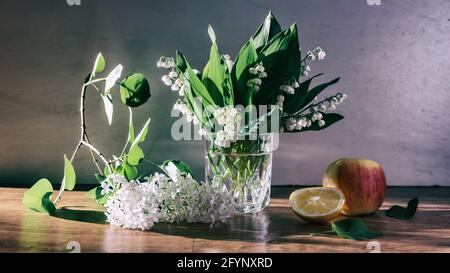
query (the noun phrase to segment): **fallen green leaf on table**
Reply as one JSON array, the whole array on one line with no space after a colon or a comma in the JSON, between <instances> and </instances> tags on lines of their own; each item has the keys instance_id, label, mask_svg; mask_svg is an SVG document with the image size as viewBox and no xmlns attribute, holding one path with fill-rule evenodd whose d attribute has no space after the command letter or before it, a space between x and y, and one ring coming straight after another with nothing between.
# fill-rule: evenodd
<instances>
[{"instance_id":1,"label":"fallen green leaf on table","mask_svg":"<svg viewBox=\"0 0 450 273\"><path fill-rule=\"evenodd\" d=\"M401 220L408 220L414 217L415 214L418 206L419 201L418 198L412 198L408 203L406 208L396 205L393 206L385 212L385 215L389 217L395 218Z\"/></svg>"},{"instance_id":2,"label":"fallen green leaf on table","mask_svg":"<svg viewBox=\"0 0 450 273\"><path fill-rule=\"evenodd\" d=\"M87 197L91 199L100 199L103 195L101 194L102 188L101 186L98 186L88 191L85 195Z\"/></svg>"},{"instance_id":3,"label":"fallen green leaf on table","mask_svg":"<svg viewBox=\"0 0 450 273\"><path fill-rule=\"evenodd\" d=\"M332 227L331 232L335 233L340 237L344 239L361 240L368 240L373 238L382 236L384 234L379 231L373 231L369 230L365 223L361 219L356 219L348 218L340 221L332 222Z\"/></svg>"},{"instance_id":4,"label":"fallen green leaf on table","mask_svg":"<svg viewBox=\"0 0 450 273\"><path fill-rule=\"evenodd\" d=\"M23 199L23 204L27 207L38 212L47 213L51 215L54 214L56 208L50 199L50 198L53 193L53 188L50 182L46 179L41 179L33 185L30 189L25 192Z\"/></svg>"},{"instance_id":5,"label":"fallen green leaf on table","mask_svg":"<svg viewBox=\"0 0 450 273\"><path fill-rule=\"evenodd\" d=\"M90 190L86 193L86 197L90 198L91 199L96 200L96 203L100 205L104 205L108 199L111 195L112 194L102 194L102 187L100 186L98 186Z\"/></svg>"}]
</instances>

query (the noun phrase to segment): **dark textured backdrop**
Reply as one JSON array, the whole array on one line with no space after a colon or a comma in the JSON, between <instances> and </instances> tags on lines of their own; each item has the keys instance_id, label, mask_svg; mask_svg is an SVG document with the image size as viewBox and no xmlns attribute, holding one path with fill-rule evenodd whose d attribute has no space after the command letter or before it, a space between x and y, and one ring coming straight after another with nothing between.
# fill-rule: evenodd
<instances>
[{"instance_id":1,"label":"dark textured backdrop","mask_svg":"<svg viewBox=\"0 0 450 273\"><path fill-rule=\"evenodd\" d=\"M63 153L70 154L78 139L78 104L79 88L98 51L103 51L110 69L120 61L128 72L141 71L150 77L153 98L135 114L140 125L148 115L152 117L149 141L144 146L146 155L155 161L171 158L179 158L191 164L198 176L203 176L202 142L174 142L170 136L171 123L170 109L177 96L160 83L161 72L154 66L160 55L173 55L176 49L183 51L195 67L204 67L210 44L207 34L207 25L211 24L215 29L221 52L228 53L234 58L239 48L256 29L270 9L283 25L298 21L302 48L307 50L319 45L328 53L327 60L312 65L313 73L325 72L324 81L340 75L343 79L332 91L345 91L349 96L347 103L338 109L347 117L344 121L322 132L284 135L274 160L274 184L319 184L324 168L332 161L343 156L366 157L379 161L385 168L390 185L450 185L449 107L450 47L450 0L381 0L381 6L369 6L366 0L298 0L170 1L117 1L81 0L81 6L69 6L65 0L39 1L1 0L0 7L0 183L31 183L42 177L48 177L57 183L63 172ZM88 125L92 140L108 154L118 153L126 134L126 108L116 107L113 127L108 128L101 102L96 96L88 96ZM95 181L87 151L74 161L80 181L87 183Z\"/></svg>"}]
</instances>

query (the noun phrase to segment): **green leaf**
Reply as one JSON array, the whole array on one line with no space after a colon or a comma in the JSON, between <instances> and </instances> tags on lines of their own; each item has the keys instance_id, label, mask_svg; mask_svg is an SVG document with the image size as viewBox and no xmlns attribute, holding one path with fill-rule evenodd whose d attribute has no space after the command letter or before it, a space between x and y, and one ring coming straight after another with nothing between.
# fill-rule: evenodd
<instances>
[{"instance_id":1,"label":"green leaf","mask_svg":"<svg viewBox=\"0 0 450 273\"><path fill-rule=\"evenodd\" d=\"M108 199L113 193L111 192L107 194L103 195L101 194L102 190L101 186L99 186L92 189L86 193L86 197L97 201L96 202L97 204L102 205L106 204L106 203Z\"/></svg>"},{"instance_id":2,"label":"green leaf","mask_svg":"<svg viewBox=\"0 0 450 273\"><path fill-rule=\"evenodd\" d=\"M138 175L138 171L136 167L136 166L131 165L126 162L122 162L124 163L120 166L118 168L119 173L125 177L128 181L135 179Z\"/></svg>"},{"instance_id":3,"label":"green leaf","mask_svg":"<svg viewBox=\"0 0 450 273\"><path fill-rule=\"evenodd\" d=\"M341 115L336 113L327 113L319 112L321 113L323 117L323 121L325 121L325 125L321 127L319 126L317 122L313 122L313 124L309 127L304 127L300 130L286 131L289 133L301 132L310 131L318 131L323 130L327 128L333 124L345 118Z\"/></svg>"},{"instance_id":4,"label":"green leaf","mask_svg":"<svg viewBox=\"0 0 450 273\"><path fill-rule=\"evenodd\" d=\"M177 174L179 173L184 174L188 174L192 176L192 171L188 165L184 162L179 160L165 160L160 167L173 181L177 181Z\"/></svg>"},{"instance_id":5,"label":"green leaf","mask_svg":"<svg viewBox=\"0 0 450 273\"><path fill-rule=\"evenodd\" d=\"M272 80L281 77L289 77L293 79L298 79L301 71L301 53L298 38L297 26L294 23L291 27L279 33L275 36L261 49L261 53L258 61L262 61L268 75L268 77L265 81Z\"/></svg>"},{"instance_id":6,"label":"green leaf","mask_svg":"<svg viewBox=\"0 0 450 273\"><path fill-rule=\"evenodd\" d=\"M102 190L102 187L100 186L98 186L90 190L86 193L86 197L96 200L97 200L104 196L101 194Z\"/></svg>"},{"instance_id":7,"label":"green leaf","mask_svg":"<svg viewBox=\"0 0 450 273\"><path fill-rule=\"evenodd\" d=\"M97 180L99 183L103 182L106 178L106 176L99 174L96 173L95 176ZM106 169L106 166L105 167Z\"/></svg>"},{"instance_id":8,"label":"green leaf","mask_svg":"<svg viewBox=\"0 0 450 273\"><path fill-rule=\"evenodd\" d=\"M250 92L248 92L247 96L252 95L253 95L253 101L255 105L274 105L276 101L278 95L279 95L283 92L280 90L280 86L286 84L287 81L290 80L290 77L281 77L271 80L267 80L263 79L263 85L262 85L260 90L254 94L250 94ZM285 95L285 99L289 97L289 95Z\"/></svg>"},{"instance_id":9,"label":"green leaf","mask_svg":"<svg viewBox=\"0 0 450 273\"><path fill-rule=\"evenodd\" d=\"M135 166L140 164L140 163L145 156L145 155L142 149L136 144L130 148L127 158L127 162L130 164Z\"/></svg>"},{"instance_id":10,"label":"green leaf","mask_svg":"<svg viewBox=\"0 0 450 273\"><path fill-rule=\"evenodd\" d=\"M231 73L232 82L234 83L233 88L235 96L236 102L234 103L239 104L246 105L246 100L248 88L247 86L247 82L250 78L250 75L248 71L250 67L256 63L258 55L254 46L251 38L240 50L232 70Z\"/></svg>"},{"instance_id":11,"label":"green leaf","mask_svg":"<svg viewBox=\"0 0 450 273\"><path fill-rule=\"evenodd\" d=\"M108 193L96 200L98 205L105 205L109 198L112 194L113 193Z\"/></svg>"},{"instance_id":12,"label":"green leaf","mask_svg":"<svg viewBox=\"0 0 450 273\"><path fill-rule=\"evenodd\" d=\"M139 164L142 160L144 158L144 154L143 150L139 147L139 143L142 143L145 139L148 132L149 125L150 123L150 119L148 119L139 133L135 138L130 147L127 159L128 164L135 166Z\"/></svg>"},{"instance_id":13,"label":"green leaf","mask_svg":"<svg viewBox=\"0 0 450 273\"><path fill-rule=\"evenodd\" d=\"M112 123L113 111L113 107L112 98L111 94L106 94L108 95L101 95L104 105L106 115L108 120L108 124L111 125Z\"/></svg>"},{"instance_id":14,"label":"green leaf","mask_svg":"<svg viewBox=\"0 0 450 273\"><path fill-rule=\"evenodd\" d=\"M203 111L204 107L215 106L216 104L206 88L187 62L183 54L177 51L176 63L179 74L184 76L184 77L189 83L185 89L185 93L186 101L189 107L194 114L199 120L202 126L207 126L210 119L207 114L207 111Z\"/></svg>"},{"instance_id":15,"label":"green leaf","mask_svg":"<svg viewBox=\"0 0 450 273\"><path fill-rule=\"evenodd\" d=\"M307 92L302 101L299 105L299 109L297 110L300 110L304 108L309 105L309 103L313 101L318 95L328 87L337 83L338 81L339 83L340 78L337 78L329 82L322 84L319 85L313 88Z\"/></svg>"},{"instance_id":16,"label":"green leaf","mask_svg":"<svg viewBox=\"0 0 450 273\"><path fill-rule=\"evenodd\" d=\"M274 16L271 11L270 11L265 20L260 26L254 35L252 36L254 45L257 50L266 45L270 39L271 39L282 30L280 25Z\"/></svg>"},{"instance_id":17,"label":"green leaf","mask_svg":"<svg viewBox=\"0 0 450 273\"><path fill-rule=\"evenodd\" d=\"M75 171L71 162L67 159L66 155L64 155L64 162L65 162L63 183L65 189L70 191L74 189L76 182L76 176Z\"/></svg>"},{"instance_id":18,"label":"green leaf","mask_svg":"<svg viewBox=\"0 0 450 273\"><path fill-rule=\"evenodd\" d=\"M281 93L279 89L281 85L289 84L300 76L301 66L301 54L299 46L297 28L294 23L290 28L280 32L271 39L265 46L261 48L259 56L257 61L263 63L263 65L266 69L267 77L262 80L262 84L259 91L254 94L247 94L245 101L250 101L249 96L253 96L252 101L257 105L274 103L277 95Z\"/></svg>"},{"instance_id":19,"label":"green leaf","mask_svg":"<svg viewBox=\"0 0 450 273\"><path fill-rule=\"evenodd\" d=\"M92 74L94 77L96 73L98 73L102 72L105 68L105 59L101 52L97 55L94 65L93 70L91 74Z\"/></svg>"},{"instance_id":20,"label":"green leaf","mask_svg":"<svg viewBox=\"0 0 450 273\"><path fill-rule=\"evenodd\" d=\"M300 110L303 103L308 92L312 80L324 74L322 73L312 77L307 80L303 81L297 89L296 89L294 94L292 95L285 96L284 109L285 112L289 114L293 114Z\"/></svg>"},{"instance_id":21,"label":"green leaf","mask_svg":"<svg viewBox=\"0 0 450 273\"><path fill-rule=\"evenodd\" d=\"M147 101L151 97L150 91L150 87L148 82L144 75L140 73L135 73L128 76L121 81L120 86L120 93L121 101L125 104L131 107L137 107L141 105Z\"/></svg>"},{"instance_id":22,"label":"green leaf","mask_svg":"<svg viewBox=\"0 0 450 273\"><path fill-rule=\"evenodd\" d=\"M413 218L417 210L417 209L419 202L418 198L412 198L408 203L406 208L396 205L393 206L385 212L386 216L395 218L401 220L408 220Z\"/></svg>"},{"instance_id":23,"label":"green leaf","mask_svg":"<svg viewBox=\"0 0 450 273\"><path fill-rule=\"evenodd\" d=\"M180 73L184 74L185 78L189 83L191 88L189 89L187 93L192 92L194 94L188 94L187 99L189 95L193 98L197 97L200 98L205 106L210 105L216 105L220 104L220 101L214 101L213 97L211 96L209 92L200 79L193 71L191 67L186 60L185 56L181 52L177 52L177 67ZM195 103L192 100L191 103Z\"/></svg>"},{"instance_id":24,"label":"green leaf","mask_svg":"<svg viewBox=\"0 0 450 273\"><path fill-rule=\"evenodd\" d=\"M252 41L252 39L250 39L240 50L237 57L236 58L235 64L233 67L232 75L233 74L235 79L240 80L244 72L247 71L250 67L252 65L257 61L258 55Z\"/></svg>"},{"instance_id":25,"label":"green leaf","mask_svg":"<svg viewBox=\"0 0 450 273\"><path fill-rule=\"evenodd\" d=\"M46 179L41 179L34 184L31 188L24 193L23 204L30 209L40 212L45 213L52 215L54 214L56 209L54 204L51 202L50 198L53 193L53 188L50 182Z\"/></svg>"},{"instance_id":26,"label":"green leaf","mask_svg":"<svg viewBox=\"0 0 450 273\"><path fill-rule=\"evenodd\" d=\"M202 81L205 87L209 92L214 102L219 106L223 106L223 97L224 95L223 86L225 75L226 65L221 61L221 57L219 53L217 45L215 41L215 37L214 35L214 40L211 47L209 60L204 69L202 76ZM213 31L210 25L209 27L209 31Z\"/></svg>"},{"instance_id":27,"label":"green leaf","mask_svg":"<svg viewBox=\"0 0 450 273\"><path fill-rule=\"evenodd\" d=\"M144 125L139 133L134 140L132 144L132 146L136 144L144 142L146 137L148 133L149 126L151 119L149 118Z\"/></svg>"},{"instance_id":28,"label":"green leaf","mask_svg":"<svg viewBox=\"0 0 450 273\"><path fill-rule=\"evenodd\" d=\"M222 56L221 60L225 65L225 73L223 83L223 95L224 105L234 105L234 94L232 78L231 73L226 66L226 61L225 61Z\"/></svg>"},{"instance_id":29,"label":"green leaf","mask_svg":"<svg viewBox=\"0 0 450 273\"><path fill-rule=\"evenodd\" d=\"M382 236L383 234L382 232L369 230L363 221L359 219L348 218L348 219L341 220L336 222L332 222L332 227L331 231L336 233L340 237L344 239L359 240L367 240L378 237Z\"/></svg>"}]
</instances>

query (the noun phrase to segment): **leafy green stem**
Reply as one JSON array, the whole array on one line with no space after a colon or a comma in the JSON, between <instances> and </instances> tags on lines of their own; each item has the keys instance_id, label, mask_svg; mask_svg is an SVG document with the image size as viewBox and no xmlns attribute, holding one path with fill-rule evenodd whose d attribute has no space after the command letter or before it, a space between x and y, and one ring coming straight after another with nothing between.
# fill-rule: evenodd
<instances>
[{"instance_id":1,"label":"leafy green stem","mask_svg":"<svg viewBox=\"0 0 450 273\"><path fill-rule=\"evenodd\" d=\"M127 147L130 142L134 141L134 136L133 119L133 113L131 107L128 107L129 113L129 132L127 137L127 141L126 141L124 146L120 154L120 157L122 157L125 153ZM130 134L130 130L133 129L133 135Z\"/></svg>"}]
</instances>

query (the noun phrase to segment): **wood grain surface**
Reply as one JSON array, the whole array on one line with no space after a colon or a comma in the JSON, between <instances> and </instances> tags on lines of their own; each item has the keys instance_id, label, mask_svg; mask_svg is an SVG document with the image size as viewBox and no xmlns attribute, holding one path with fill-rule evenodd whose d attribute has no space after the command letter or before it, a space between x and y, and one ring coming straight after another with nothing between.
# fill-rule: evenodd
<instances>
[{"instance_id":1,"label":"wood grain surface","mask_svg":"<svg viewBox=\"0 0 450 273\"><path fill-rule=\"evenodd\" d=\"M296 188L284 187L274 187L270 205L263 212L253 215L234 216L226 222L211 227L207 224L158 224L150 231L128 230L111 226L106 222L102 208L84 196L84 192L65 192L56 216L52 217L31 211L23 207L21 200L25 189L11 188L0 188L0 252L70 252L69 242L79 243L81 252L370 252L373 245L383 252L450 252L450 188L389 188L387 197L380 211L373 215L362 218L370 228L383 231L384 236L371 242L344 240L330 235L320 234L330 229L330 225L313 225L302 222L291 210L287 201L288 195ZM411 221L401 221L384 216L384 210L395 204L404 205L411 197L420 197L419 211Z\"/></svg>"}]
</instances>

